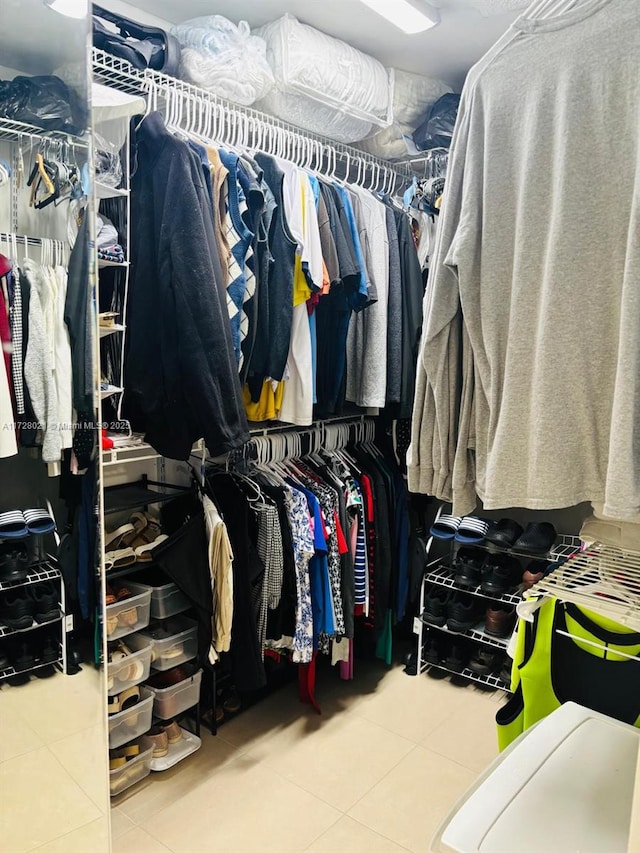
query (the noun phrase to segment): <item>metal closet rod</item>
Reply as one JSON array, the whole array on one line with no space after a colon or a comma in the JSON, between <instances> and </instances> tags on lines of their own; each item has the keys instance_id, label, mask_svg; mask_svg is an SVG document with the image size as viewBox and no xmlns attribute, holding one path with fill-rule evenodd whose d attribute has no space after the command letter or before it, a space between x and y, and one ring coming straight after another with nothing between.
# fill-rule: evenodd
<instances>
[{"instance_id":1,"label":"metal closet rod","mask_svg":"<svg viewBox=\"0 0 640 853\"><path fill-rule=\"evenodd\" d=\"M254 109L235 104L194 85L150 69L138 70L125 61L93 47L93 66L94 76L98 82L131 94L146 97L151 108L164 100L173 117L192 126L205 116L223 138L217 138L219 142L238 145L249 138L256 148L261 149L260 143L268 142L267 149L277 140L277 144L284 147L283 156L298 154L317 169L325 165L333 178L345 179L349 174L351 165L358 170L355 182L370 188L393 191L412 181L414 173L407 165L399 166L375 157L351 146L311 133ZM337 176L338 164L345 174Z\"/></svg>"}]
</instances>

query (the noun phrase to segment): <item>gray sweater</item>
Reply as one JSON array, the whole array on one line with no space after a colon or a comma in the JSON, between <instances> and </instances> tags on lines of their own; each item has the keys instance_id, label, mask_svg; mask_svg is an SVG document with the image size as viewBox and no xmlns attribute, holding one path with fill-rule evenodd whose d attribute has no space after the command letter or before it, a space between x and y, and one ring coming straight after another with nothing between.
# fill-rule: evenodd
<instances>
[{"instance_id":1,"label":"gray sweater","mask_svg":"<svg viewBox=\"0 0 640 853\"><path fill-rule=\"evenodd\" d=\"M432 273L424 304L424 324L408 463L410 489L453 501L456 515L473 511L478 495L488 510L516 506L545 510L588 501L603 503L606 515L623 518L640 512L640 27L636 0L584 0L574 9L546 21L521 18L471 72L464 89L452 151Z\"/></svg>"}]
</instances>

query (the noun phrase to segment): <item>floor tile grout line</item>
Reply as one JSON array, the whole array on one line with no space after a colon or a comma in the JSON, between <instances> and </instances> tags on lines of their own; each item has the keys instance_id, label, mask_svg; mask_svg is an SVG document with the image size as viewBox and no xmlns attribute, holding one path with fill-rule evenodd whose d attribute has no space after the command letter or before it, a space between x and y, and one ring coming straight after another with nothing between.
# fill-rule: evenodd
<instances>
[{"instance_id":1,"label":"floor tile grout line","mask_svg":"<svg viewBox=\"0 0 640 853\"><path fill-rule=\"evenodd\" d=\"M414 744L412 749L410 750L386 773L361 797L352 805L346 813L349 816L353 817L350 813L358 804L365 797L378 785L382 783L391 772L396 769L399 764L410 756L420 745L418 744Z\"/></svg>"},{"instance_id":2,"label":"floor tile grout line","mask_svg":"<svg viewBox=\"0 0 640 853\"><path fill-rule=\"evenodd\" d=\"M69 770L62 762L48 744L46 748L63 770L86 798L101 812L101 815L109 816L110 812L110 803L108 793L105 789L106 799L106 810L93 799L93 798L74 777Z\"/></svg>"},{"instance_id":3,"label":"floor tile grout line","mask_svg":"<svg viewBox=\"0 0 640 853\"><path fill-rule=\"evenodd\" d=\"M43 843L29 849L26 853L35 853L39 850L55 841L61 840L81 829L100 820L108 820L108 815L102 815L96 819L95 817L67 832L49 839ZM107 836L108 834L108 827L107 829Z\"/></svg>"},{"instance_id":4,"label":"floor tile grout line","mask_svg":"<svg viewBox=\"0 0 640 853\"><path fill-rule=\"evenodd\" d=\"M494 759L488 764L480 770L468 766L453 758L430 747L425 746L422 744L417 744L423 749L428 752L441 758L444 758L454 764L475 774L478 776L484 772Z\"/></svg>"},{"instance_id":5,"label":"floor tile grout line","mask_svg":"<svg viewBox=\"0 0 640 853\"><path fill-rule=\"evenodd\" d=\"M370 831L375 833L386 840L391 842L400 848L404 850L408 850L412 853L411 848L405 847L407 846L398 841L383 833L378 830L373 828L366 823L361 819L354 815L346 814L345 816L355 821Z\"/></svg>"}]
</instances>

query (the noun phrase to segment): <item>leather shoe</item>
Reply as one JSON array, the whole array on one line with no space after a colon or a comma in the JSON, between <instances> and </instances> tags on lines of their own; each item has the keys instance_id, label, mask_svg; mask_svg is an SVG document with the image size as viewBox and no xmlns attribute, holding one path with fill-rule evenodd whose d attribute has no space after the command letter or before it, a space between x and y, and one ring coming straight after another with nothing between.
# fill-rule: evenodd
<instances>
[{"instance_id":1,"label":"leather shoe","mask_svg":"<svg viewBox=\"0 0 640 853\"><path fill-rule=\"evenodd\" d=\"M169 748L169 744L167 732L163 730L160 726L153 726L147 734L142 736L141 741L142 750L145 751L153 746L152 758L160 758L166 756Z\"/></svg>"},{"instance_id":2,"label":"leather shoe","mask_svg":"<svg viewBox=\"0 0 640 853\"><path fill-rule=\"evenodd\" d=\"M514 607L506 605L500 605L496 604L487 608L485 619L485 631L488 635L499 638L506 638L511 634L516 620L516 612Z\"/></svg>"}]
</instances>

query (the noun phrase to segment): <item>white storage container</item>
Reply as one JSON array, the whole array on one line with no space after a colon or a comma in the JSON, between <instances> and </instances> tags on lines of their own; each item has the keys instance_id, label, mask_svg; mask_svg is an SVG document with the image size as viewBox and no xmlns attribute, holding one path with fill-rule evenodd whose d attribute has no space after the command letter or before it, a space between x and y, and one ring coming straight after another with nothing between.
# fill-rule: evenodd
<instances>
[{"instance_id":1,"label":"white storage container","mask_svg":"<svg viewBox=\"0 0 640 853\"><path fill-rule=\"evenodd\" d=\"M132 759L121 767L110 771L110 792L111 796L116 796L143 779L150 774L153 751L153 745L138 756Z\"/></svg>"},{"instance_id":2,"label":"white storage container","mask_svg":"<svg viewBox=\"0 0 640 853\"><path fill-rule=\"evenodd\" d=\"M154 707L154 714L162 719L169 719L196 705L199 701L202 670L199 670L191 676L176 684L166 688L155 688L149 685L149 689L155 694Z\"/></svg>"},{"instance_id":3,"label":"white storage container","mask_svg":"<svg viewBox=\"0 0 640 853\"><path fill-rule=\"evenodd\" d=\"M157 670L166 670L195 658L197 654L197 622L181 616L176 616L159 623L153 623L140 635L153 642L151 660L153 668Z\"/></svg>"},{"instance_id":4,"label":"white storage container","mask_svg":"<svg viewBox=\"0 0 640 853\"><path fill-rule=\"evenodd\" d=\"M109 747L113 749L145 733L150 729L152 721L154 694L143 686L140 691L141 699L137 704L126 710L110 716L108 721L109 729Z\"/></svg>"},{"instance_id":5,"label":"white storage container","mask_svg":"<svg viewBox=\"0 0 640 853\"><path fill-rule=\"evenodd\" d=\"M106 607L105 625L108 641L113 641L146 627L149 623L150 615L151 588L127 581L126 585L133 594L128 598Z\"/></svg>"},{"instance_id":6,"label":"white storage container","mask_svg":"<svg viewBox=\"0 0 640 853\"><path fill-rule=\"evenodd\" d=\"M127 638L127 645L134 653L107 665L108 695L112 696L120 693L148 678L151 664L152 649L150 643L140 643L133 635Z\"/></svg>"}]
</instances>

